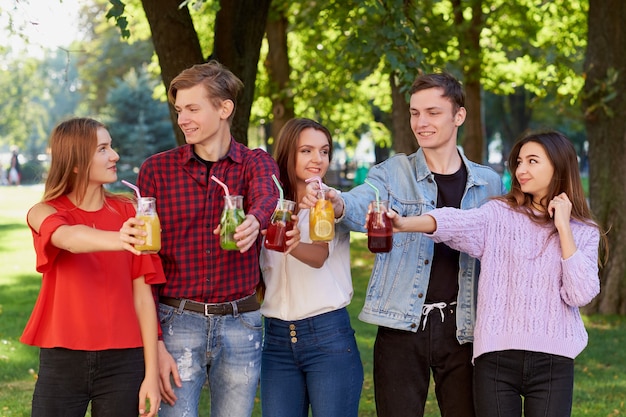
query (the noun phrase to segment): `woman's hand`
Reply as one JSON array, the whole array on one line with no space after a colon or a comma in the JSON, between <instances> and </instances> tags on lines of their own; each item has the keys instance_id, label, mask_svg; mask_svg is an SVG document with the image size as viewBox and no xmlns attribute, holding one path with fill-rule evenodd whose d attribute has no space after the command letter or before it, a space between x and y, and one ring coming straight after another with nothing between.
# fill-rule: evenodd
<instances>
[{"instance_id":1,"label":"woman's hand","mask_svg":"<svg viewBox=\"0 0 626 417\"><path fill-rule=\"evenodd\" d=\"M144 226L144 221L135 217L131 217L124 222L119 232L122 249L126 250L136 255L141 255L142 253L135 248L135 245L141 245L145 244L144 236L147 236L147 232L140 226Z\"/></svg>"}]
</instances>

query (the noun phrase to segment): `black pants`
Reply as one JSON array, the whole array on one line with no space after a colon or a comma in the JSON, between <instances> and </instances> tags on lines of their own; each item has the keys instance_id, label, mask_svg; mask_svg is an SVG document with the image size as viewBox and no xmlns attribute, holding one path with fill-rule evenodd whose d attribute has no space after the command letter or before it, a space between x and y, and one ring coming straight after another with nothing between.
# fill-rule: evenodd
<instances>
[{"instance_id":1,"label":"black pants","mask_svg":"<svg viewBox=\"0 0 626 417\"><path fill-rule=\"evenodd\" d=\"M435 391L442 417L474 417L472 393L472 378L473 368L471 362L472 344L459 344L456 338L456 310L454 305L443 308L444 316L443 323L438 309L431 311L424 329L420 326L416 334L412 332L379 327L374 347L374 380L376 405L378 417L422 417L428 393L431 369L435 384Z\"/></svg>"},{"instance_id":2,"label":"black pants","mask_svg":"<svg viewBox=\"0 0 626 417\"><path fill-rule=\"evenodd\" d=\"M138 399L139 389L144 377L144 361L142 348L97 351L81 351L58 348L47 349L41 348L40 353L40 363L39 374L33 397L32 410L32 417L84 417L91 400L92 417L137 417L139 408Z\"/></svg>"},{"instance_id":3,"label":"black pants","mask_svg":"<svg viewBox=\"0 0 626 417\"><path fill-rule=\"evenodd\" d=\"M544 353L516 350L486 353L475 359L475 378L474 382L476 410L477 415L481 417L518 417L523 415L527 417L567 417L571 415L574 375L574 359Z\"/></svg>"}]
</instances>

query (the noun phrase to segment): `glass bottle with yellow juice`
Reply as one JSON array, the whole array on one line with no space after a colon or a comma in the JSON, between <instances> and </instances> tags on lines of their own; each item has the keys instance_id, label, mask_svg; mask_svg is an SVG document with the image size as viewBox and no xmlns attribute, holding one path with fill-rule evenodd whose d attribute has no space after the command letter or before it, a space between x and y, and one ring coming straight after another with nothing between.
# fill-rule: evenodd
<instances>
[{"instance_id":1,"label":"glass bottle with yellow juice","mask_svg":"<svg viewBox=\"0 0 626 417\"><path fill-rule=\"evenodd\" d=\"M161 228L159 219L156 210L156 199L153 197L140 197L137 202L137 212L136 217L144 221L144 225L142 226L147 233L148 234L142 238L146 241L143 245L135 245L135 248L145 254L153 254L158 252L161 248Z\"/></svg>"},{"instance_id":2,"label":"glass bottle with yellow juice","mask_svg":"<svg viewBox=\"0 0 626 417\"><path fill-rule=\"evenodd\" d=\"M325 190L319 190L317 195L318 199L314 207L310 209L309 222L309 233L311 241L329 241L333 240L335 235L334 222L334 210L330 201L325 199Z\"/></svg>"}]
</instances>

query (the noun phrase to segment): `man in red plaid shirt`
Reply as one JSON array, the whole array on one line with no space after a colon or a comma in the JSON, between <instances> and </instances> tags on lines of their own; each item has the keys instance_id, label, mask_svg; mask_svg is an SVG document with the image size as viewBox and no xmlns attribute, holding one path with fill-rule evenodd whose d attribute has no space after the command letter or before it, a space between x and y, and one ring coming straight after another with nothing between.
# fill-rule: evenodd
<instances>
[{"instance_id":1,"label":"man in red plaid shirt","mask_svg":"<svg viewBox=\"0 0 626 417\"><path fill-rule=\"evenodd\" d=\"M269 154L260 149L252 150L235 141L231 135L230 128L236 105L236 98L244 85L234 74L217 62L213 61L183 70L170 84L168 96L178 115L178 124L185 136L187 144L153 156L144 162L137 178L142 196L155 197L162 230L162 247L160 254L167 280L167 284L157 287L162 338L159 342L159 362L164 403L158 414L163 417L197 416L201 389L208 377L211 395L211 413L213 417L234 416L249 417L252 411L259 377L262 339L262 324L255 289L259 281L260 230L266 229L279 195L271 176L279 174L277 165ZM216 182L211 180L212 175L227 186L230 194L244 196L245 221L237 228L234 237L240 250L224 250L220 247L218 229L226 191Z\"/></svg>"}]
</instances>

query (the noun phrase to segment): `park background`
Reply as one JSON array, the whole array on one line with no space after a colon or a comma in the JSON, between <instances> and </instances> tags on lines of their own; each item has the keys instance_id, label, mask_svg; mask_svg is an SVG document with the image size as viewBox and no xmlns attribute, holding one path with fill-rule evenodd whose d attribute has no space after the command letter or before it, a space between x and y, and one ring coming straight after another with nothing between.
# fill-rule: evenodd
<instances>
[{"instance_id":1,"label":"park background","mask_svg":"<svg viewBox=\"0 0 626 417\"><path fill-rule=\"evenodd\" d=\"M29 316L40 288L41 276L34 270L35 260L31 234L25 223L26 210L41 198L43 186L0 187L0 417L30 417L30 404L38 369L38 348L21 344L18 340ZM575 380L573 417L619 417L626 414L626 348L626 321L622 315L593 315L584 317L589 336L589 345L575 361ZM348 307L365 371L365 378L359 411L359 417L376 417L372 375L373 346L377 327L361 322L357 316L363 304L374 255L367 250L367 240L364 234L353 233L351 237L351 267L355 292L352 302ZM440 417L432 385L424 417ZM199 417L209 417L208 389L204 389ZM253 417L261 416L258 394Z\"/></svg>"},{"instance_id":2,"label":"park background","mask_svg":"<svg viewBox=\"0 0 626 417\"><path fill-rule=\"evenodd\" d=\"M469 158L505 173L503 161L516 138L528 129L555 128L566 134L576 147L589 201L601 226L609 231L610 259L600 273L601 293L585 310L591 334L609 350L588 350L594 359L583 370L603 369L602 375L577 369L577 382L587 377L604 388L576 387L596 405L574 415L608 416L624 414L624 401L612 400L614 395L626 397L623 383L624 359L609 353L612 347L623 346L623 317L626 313L626 228L623 223L626 206L626 100L621 99L626 91L626 1L620 0L206 0L0 0L0 166L4 174L11 150L18 150L22 164L22 184L38 184L45 178L48 161L46 142L53 125L72 115L96 117L109 125L116 150L120 153L119 178L133 181L145 157L184 142L165 97L165 87L180 70L211 58L219 59L242 79L246 87L238 105L232 131L239 142L271 151L274 136L287 119L295 116L314 118L331 128L337 153L327 183L347 189L362 180L366 168L396 152L412 153L417 145L409 126L407 90L417 73L447 70L462 80L467 94L468 118L461 132L459 145ZM23 223L26 208L39 197L36 186L0 187L0 368L0 384L25 384L20 390L28 393L36 370L36 357L17 342L39 286L27 229ZM354 271L356 294L351 308L365 365L370 366L372 328L356 320L372 259L358 236L353 236L353 263L361 262L363 270ZM0 417L29 400L2 388L0 392ZM370 374L363 394L364 415L373 410ZM18 304L12 291L25 291ZM15 401L5 410L5 398Z\"/></svg>"}]
</instances>

